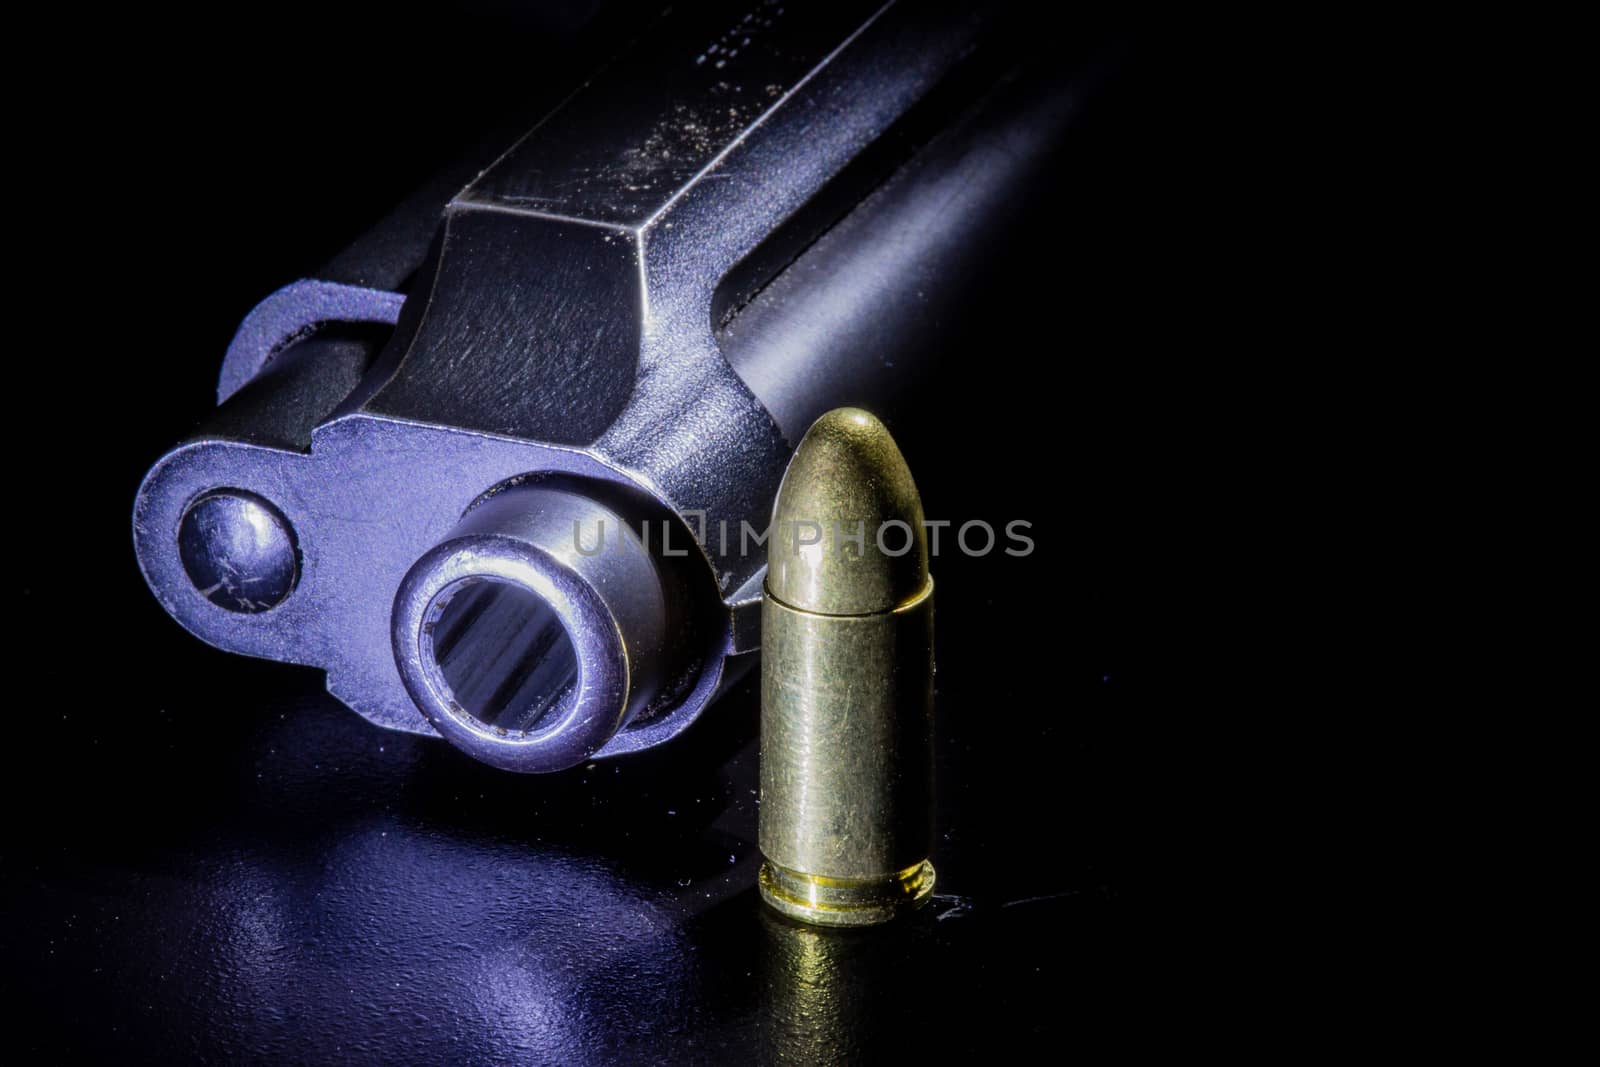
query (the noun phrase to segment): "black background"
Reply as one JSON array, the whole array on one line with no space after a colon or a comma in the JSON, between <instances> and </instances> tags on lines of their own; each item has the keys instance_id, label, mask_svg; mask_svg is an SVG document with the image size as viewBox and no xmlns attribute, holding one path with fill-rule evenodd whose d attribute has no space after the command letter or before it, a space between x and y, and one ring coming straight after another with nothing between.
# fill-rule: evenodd
<instances>
[{"instance_id":1,"label":"black background","mask_svg":"<svg viewBox=\"0 0 1600 1067\"><path fill-rule=\"evenodd\" d=\"M1155 757L1181 721L1179 541L1204 516L1214 385L1193 325L1220 283L1188 238L1211 159L1193 150L1199 85L1177 34L1151 25L1121 26L1126 61L1084 115L1033 238L997 258L942 374L893 421L933 517L1031 520L1038 549L1032 557L939 558L939 900L908 925L864 934L818 935L770 920L754 899L754 695L747 684L673 745L546 779L511 776L473 763L442 743L377 730L324 694L317 672L223 655L181 632L145 588L132 556L129 511L142 472L213 402L216 366L237 322L265 293L308 273L486 131L513 127L628 26L629 12L541 14L481 3L443 14L296 5L200 18L127 10L82 35L57 26L52 81L18 116L24 189L12 202L21 244L8 408L22 461L12 475L12 693L0 989L20 1052L56 1058L74 1050L138 1060L251 1059L298 1062L748 1060L753 1052L809 1060L985 1051L1031 1033L1059 1043L1092 1030L1131 1037L1152 1027L1147 989L1167 964L1150 905L1157 813L1180 802ZM1079 56L1086 28L1060 19L1039 25L1040 43Z\"/></svg>"}]
</instances>

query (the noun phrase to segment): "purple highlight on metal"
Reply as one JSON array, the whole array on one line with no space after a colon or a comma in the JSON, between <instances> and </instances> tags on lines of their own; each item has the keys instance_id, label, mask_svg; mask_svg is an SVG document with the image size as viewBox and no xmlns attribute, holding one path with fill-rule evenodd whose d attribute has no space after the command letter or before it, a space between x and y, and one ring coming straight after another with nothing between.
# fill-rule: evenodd
<instances>
[{"instance_id":1,"label":"purple highlight on metal","mask_svg":"<svg viewBox=\"0 0 1600 1067\"><path fill-rule=\"evenodd\" d=\"M980 19L969 10L867 4L788 6L773 31L715 73L693 65L720 14L680 8L625 61L618 60L448 203L435 242L376 240L370 247L415 250L334 277L409 284L407 295L331 281L299 281L268 298L245 320L227 354L218 396L233 400L151 469L134 508L135 541L143 574L169 613L202 639L232 652L322 667L333 695L381 727L446 736L481 760L517 770L548 770L657 745L684 730L751 661L758 644L762 557L741 551L743 526L764 530L793 439L821 409L851 403L884 411L937 340L941 308L955 305L996 219L1059 126L1060 106L1004 117L1028 137L974 138L970 114L905 164L873 154L968 53ZM183 516L221 486L268 503L298 552L299 579L272 609L245 614L210 599L177 550ZM579 518L683 523L679 547L715 530L682 559L587 558L537 523L569 506ZM554 617L570 643L577 683L558 699L536 695L548 679L532 658ZM518 622L516 598L480 597L474 586L497 580L543 602ZM321 330L332 323L393 323L390 337ZM468 627L483 624L446 651L426 627ZM515 661L496 659L502 637Z\"/></svg>"},{"instance_id":2,"label":"purple highlight on metal","mask_svg":"<svg viewBox=\"0 0 1600 1067\"><path fill-rule=\"evenodd\" d=\"M300 280L281 288L260 302L243 320L228 347L219 376L217 398L220 405L267 366L272 356L326 323L366 323L394 326L404 301L403 294L320 280Z\"/></svg>"}]
</instances>

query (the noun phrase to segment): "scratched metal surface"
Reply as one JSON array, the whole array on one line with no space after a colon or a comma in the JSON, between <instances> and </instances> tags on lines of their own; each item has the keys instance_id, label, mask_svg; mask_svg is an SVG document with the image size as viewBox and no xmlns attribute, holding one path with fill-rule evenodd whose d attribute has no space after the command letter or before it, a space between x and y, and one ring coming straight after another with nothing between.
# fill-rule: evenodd
<instances>
[{"instance_id":1,"label":"scratched metal surface","mask_svg":"<svg viewBox=\"0 0 1600 1067\"><path fill-rule=\"evenodd\" d=\"M945 553L933 562L938 586L938 901L905 927L829 938L771 922L755 901L754 686L749 682L680 738L656 750L546 778L497 773L433 739L377 729L327 696L316 672L217 653L178 629L143 588L127 540L127 510L143 470L211 398L218 356L253 301L316 264L370 224L379 184L398 196L432 165L418 146L453 113L417 87L368 134L307 123L331 90L360 101L366 77L436 58L424 26L302 86L238 77L293 46L298 34L266 25L226 62L147 27L97 56L116 85L101 142L41 144L60 165L61 199L90 203L105 174L79 151L148 161L122 175L129 200L167 204L183 188L187 210L95 216L97 231L51 247L98 250L95 275L113 278L92 316L54 305L84 351L122 352L78 398L80 422L117 441L90 471L77 451L23 463L17 494L70 519L16 525L31 560L12 592L10 767L0 786L10 820L0 842L0 987L15 1061L509 1063L948 1060L1044 1042L1064 1055L1085 1027L1162 1025L1144 1013L1144 972L1160 967L1147 908L1151 810L1161 799L1146 755L1187 711L1162 682L1179 539L1201 512L1190 486L1211 484L1189 457L1209 427L1208 386L1192 358L1190 280L1163 265L1176 253L1169 184L1180 168L1151 123L1168 101L1161 73L1140 64L1079 130L1082 149L1060 181L1059 209L973 288L983 328L940 338L942 370L895 425L932 519L1032 520L1037 550L1025 559ZM459 102L527 77L507 45L493 64L466 53L428 89ZM188 101L202 73L237 94L240 132ZM258 150L267 132L325 161L310 174ZM357 58L373 27L358 19L324 31ZM166 314L164 337L128 341L156 306ZM24 395L59 396L62 368L51 365ZM69 261L39 260L54 277L75 277Z\"/></svg>"},{"instance_id":2,"label":"scratched metal surface","mask_svg":"<svg viewBox=\"0 0 1600 1067\"><path fill-rule=\"evenodd\" d=\"M323 668L332 692L378 725L424 733L451 727L422 714L404 655L398 671L390 614L396 587L482 493L523 472L556 470L627 483L704 531L764 526L789 447L775 419L830 381L856 403L875 399L889 416L925 345L895 320L948 321L945 305L986 234L1009 224L999 204L1050 156L1061 125L1032 100L1076 95L1078 64L1032 72L1033 91L1008 93L991 83L1020 62L1009 31L976 44L983 20L958 4L858 4L816 9L732 1L677 11L653 24L445 207L437 257L420 266L393 336L357 385L334 362L264 339L266 325L306 329L329 302L369 323L395 319L394 300L310 282L277 291L230 346L221 387L267 360L266 370L228 399L202 430L153 464L133 514L141 567L166 608L202 640L231 651ZM712 332L718 295L764 281L752 259L778 266L889 172L890 162L915 143L926 147L888 183L905 192L885 205L881 186L857 210L893 222L892 204L921 203L921 215L858 237L840 259L858 269L852 288L867 304L831 306L839 340L829 367L818 358L781 359L814 383L772 399L752 393ZM761 557L724 538L705 536L668 611L704 620L678 654L630 673L635 706L650 705L615 735L587 738L573 757L618 755L670 739L688 725L739 666L724 660L749 628L719 603L755 581ZM168 534L197 495L220 484L273 500L297 538L300 582L277 609L243 618L195 592ZM618 666L605 640L579 642L579 661L595 679ZM906 352L845 329L845 319L878 323L879 341L905 336ZM618 710L587 703L573 714L586 721L616 721ZM953 189L905 181L906 171L946 176ZM682 681L677 692L653 699L654 674ZM930 250L914 236L929 228L956 232ZM601 596L619 616L626 580ZM610 633L609 619L573 627L577 635ZM741 333L746 353L765 347L755 327ZM999 133L1017 128L1033 136L1034 150ZM857 392L848 382L879 378L880 392ZM809 302L785 288L791 316ZM988 106L968 106L980 86ZM920 271L950 278L942 289Z\"/></svg>"}]
</instances>

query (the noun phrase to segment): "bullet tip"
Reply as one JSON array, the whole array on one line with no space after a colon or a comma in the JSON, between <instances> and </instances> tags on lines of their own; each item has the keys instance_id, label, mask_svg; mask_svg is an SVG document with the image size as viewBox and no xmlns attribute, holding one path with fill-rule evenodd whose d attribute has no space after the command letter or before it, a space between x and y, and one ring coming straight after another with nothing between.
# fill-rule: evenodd
<instances>
[{"instance_id":1,"label":"bullet tip","mask_svg":"<svg viewBox=\"0 0 1600 1067\"><path fill-rule=\"evenodd\" d=\"M769 543L768 591L791 607L820 614L857 615L891 610L921 595L928 584L928 555L921 500L906 461L883 423L868 411L842 407L827 413L815 422L800 443L777 494Z\"/></svg>"}]
</instances>

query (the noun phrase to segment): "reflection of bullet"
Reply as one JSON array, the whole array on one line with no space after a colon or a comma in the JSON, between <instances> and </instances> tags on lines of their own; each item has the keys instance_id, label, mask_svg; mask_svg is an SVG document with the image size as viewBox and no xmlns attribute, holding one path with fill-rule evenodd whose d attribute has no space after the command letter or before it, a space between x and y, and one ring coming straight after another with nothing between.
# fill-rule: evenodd
<instances>
[{"instance_id":1,"label":"reflection of bullet","mask_svg":"<svg viewBox=\"0 0 1600 1067\"><path fill-rule=\"evenodd\" d=\"M868 1062L889 1057L874 1055L882 1051L903 1052L902 1038L884 1018L898 1008L908 985L903 968L907 947L855 932L802 926L767 911L761 922L762 1011L759 1019L761 1063L823 1064Z\"/></svg>"},{"instance_id":2,"label":"reflection of bullet","mask_svg":"<svg viewBox=\"0 0 1600 1067\"><path fill-rule=\"evenodd\" d=\"M883 424L865 411L845 408L827 413L810 428L792 459L775 502L763 612L760 845L766 861L760 872L761 893L770 904L791 917L828 926L879 923L924 900L932 890L930 785L931 761L933 587L929 572L921 502L906 462Z\"/></svg>"}]
</instances>

